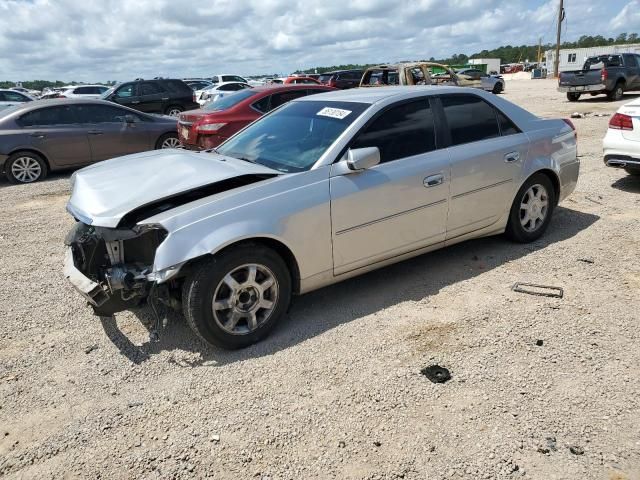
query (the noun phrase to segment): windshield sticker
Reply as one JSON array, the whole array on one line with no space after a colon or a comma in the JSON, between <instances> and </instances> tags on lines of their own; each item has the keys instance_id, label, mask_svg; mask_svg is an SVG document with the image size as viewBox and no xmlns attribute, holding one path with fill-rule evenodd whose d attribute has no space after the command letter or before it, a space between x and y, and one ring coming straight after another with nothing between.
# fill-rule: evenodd
<instances>
[{"instance_id":1,"label":"windshield sticker","mask_svg":"<svg viewBox=\"0 0 640 480\"><path fill-rule=\"evenodd\" d=\"M319 116L324 116L337 119L343 119L353 112L347 110L335 108L325 107L316 114Z\"/></svg>"}]
</instances>

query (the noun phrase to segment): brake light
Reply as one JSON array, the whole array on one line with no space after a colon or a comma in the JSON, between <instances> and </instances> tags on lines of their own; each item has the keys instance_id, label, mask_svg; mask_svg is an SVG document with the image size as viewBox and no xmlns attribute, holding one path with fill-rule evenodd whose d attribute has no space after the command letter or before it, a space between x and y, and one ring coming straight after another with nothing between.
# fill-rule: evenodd
<instances>
[{"instance_id":1,"label":"brake light","mask_svg":"<svg viewBox=\"0 0 640 480\"><path fill-rule=\"evenodd\" d=\"M212 124L202 124L197 126L198 131L204 133L210 133L215 132L223 128L228 123L214 123Z\"/></svg>"},{"instance_id":2,"label":"brake light","mask_svg":"<svg viewBox=\"0 0 640 480\"><path fill-rule=\"evenodd\" d=\"M608 73L606 69L602 69L601 74L601 80L604 84L608 78Z\"/></svg>"},{"instance_id":3,"label":"brake light","mask_svg":"<svg viewBox=\"0 0 640 480\"><path fill-rule=\"evenodd\" d=\"M569 126L570 126L574 133L575 138L577 139L577 131L574 124L573 123L570 119L563 119L564 122Z\"/></svg>"},{"instance_id":4,"label":"brake light","mask_svg":"<svg viewBox=\"0 0 640 480\"><path fill-rule=\"evenodd\" d=\"M634 130L633 123L633 118L628 115L617 113L611 118L609 124L609 128L613 129L626 130Z\"/></svg>"}]
</instances>

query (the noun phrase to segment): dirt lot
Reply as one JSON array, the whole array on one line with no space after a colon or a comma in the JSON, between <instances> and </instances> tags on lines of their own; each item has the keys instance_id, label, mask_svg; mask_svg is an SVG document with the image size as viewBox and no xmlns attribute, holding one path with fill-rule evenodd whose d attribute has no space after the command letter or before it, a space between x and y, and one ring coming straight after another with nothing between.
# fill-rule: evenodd
<instances>
[{"instance_id":1,"label":"dirt lot","mask_svg":"<svg viewBox=\"0 0 640 480\"><path fill-rule=\"evenodd\" d=\"M70 478L367 479L516 478L640 480L640 298L640 180L603 166L600 146L610 118L591 116L576 120L582 168L577 191L558 208L547 235L533 245L516 245L498 237L467 242L295 299L289 315L272 337L252 348L232 353L212 349L198 341L179 317L173 317L160 343L148 344L147 312L119 314L115 322L97 320L62 276L63 238L73 219L63 211L68 192L68 173L35 185L11 186L0 180L0 402L0 475L9 478ZM621 105L597 98L570 105L555 89L554 81L509 81L505 97L543 116L568 116L572 111L612 113ZM564 287L564 299L536 297L510 291L516 280ZM433 362L451 369L452 381L433 385L419 371Z\"/></svg>"}]
</instances>

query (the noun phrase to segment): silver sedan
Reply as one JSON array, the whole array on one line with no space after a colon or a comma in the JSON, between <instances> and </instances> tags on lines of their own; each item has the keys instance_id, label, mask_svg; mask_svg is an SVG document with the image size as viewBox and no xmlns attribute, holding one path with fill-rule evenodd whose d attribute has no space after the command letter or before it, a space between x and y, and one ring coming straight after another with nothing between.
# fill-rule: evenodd
<instances>
[{"instance_id":1,"label":"silver sedan","mask_svg":"<svg viewBox=\"0 0 640 480\"><path fill-rule=\"evenodd\" d=\"M579 170L574 127L566 120L541 119L501 98L475 89L419 86L337 91L293 100L253 123L214 150L199 153L182 150L148 152L102 162L74 173L68 210L78 222L67 237L66 276L100 315L109 315L148 302L157 313L159 302L173 307L181 304L189 325L204 341L227 348L242 348L267 336L288 307L292 294L302 294L392 263L472 238L504 233L515 242L529 242L538 239L548 227L555 206L574 190Z\"/></svg>"}]
</instances>

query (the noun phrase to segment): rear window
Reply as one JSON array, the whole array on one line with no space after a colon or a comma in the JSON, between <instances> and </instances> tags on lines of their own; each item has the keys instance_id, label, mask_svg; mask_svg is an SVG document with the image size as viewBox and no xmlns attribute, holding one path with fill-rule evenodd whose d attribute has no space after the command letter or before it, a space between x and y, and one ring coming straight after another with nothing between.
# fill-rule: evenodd
<instances>
[{"instance_id":1,"label":"rear window","mask_svg":"<svg viewBox=\"0 0 640 480\"><path fill-rule=\"evenodd\" d=\"M333 76L333 74L321 74L318 79L319 81L324 82L328 82Z\"/></svg>"},{"instance_id":2,"label":"rear window","mask_svg":"<svg viewBox=\"0 0 640 480\"><path fill-rule=\"evenodd\" d=\"M599 56L589 57L586 61L583 67L584 70L596 69L603 68L621 66L622 63L620 55L603 55Z\"/></svg>"},{"instance_id":3,"label":"rear window","mask_svg":"<svg viewBox=\"0 0 640 480\"><path fill-rule=\"evenodd\" d=\"M239 76L231 75L224 75L220 78L222 78L222 82L229 82L231 81L236 82L240 82L244 83L246 80L243 78Z\"/></svg>"},{"instance_id":4,"label":"rear window","mask_svg":"<svg viewBox=\"0 0 640 480\"><path fill-rule=\"evenodd\" d=\"M371 70L364 75L363 81L363 85L398 85L399 83L398 70Z\"/></svg>"},{"instance_id":5,"label":"rear window","mask_svg":"<svg viewBox=\"0 0 640 480\"><path fill-rule=\"evenodd\" d=\"M213 111L221 111L229 109L248 98L253 96L257 94L257 92L253 90L249 89L245 89L227 95L203 107L203 110L212 112Z\"/></svg>"}]
</instances>

